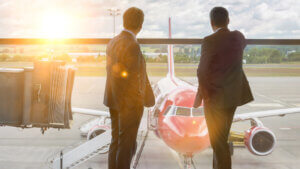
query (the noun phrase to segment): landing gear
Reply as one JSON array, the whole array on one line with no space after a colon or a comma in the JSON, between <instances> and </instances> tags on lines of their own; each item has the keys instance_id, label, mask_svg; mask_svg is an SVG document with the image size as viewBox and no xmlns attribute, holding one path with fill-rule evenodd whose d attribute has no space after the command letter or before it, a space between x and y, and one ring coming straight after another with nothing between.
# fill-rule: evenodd
<instances>
[{"instance_id":1,"label":"landing gear","mask_svg":"<svg viewBox=\"0 0 300 169\"><path fill-rule=\"evenodd\" d=\"M193 169L196 169L195 165L193 161L193 156L191 155L184 155L184 169L192 169L193 166Z\"/></svg>"},{"instance_id":2,"label":"landing gear","mask_svg":"<svg viewBox=\"0 0 300 169\"><path fill-rule=\"evenodd\" d=\"M229 148L231 156L235 155L234 154L234 147L233 142L231 142L227 143L229 144Z\"/></svg>"},{"instance_id":3,"label":"landing gear","mask_svg":"<svg viewBox=\"0 0 300 169\"><path fill-rule=\"evenodd\" d=\"M44 136L44 134L47 129L47 127L41 127L41 132Z\"/></svg>"}]
</instances>

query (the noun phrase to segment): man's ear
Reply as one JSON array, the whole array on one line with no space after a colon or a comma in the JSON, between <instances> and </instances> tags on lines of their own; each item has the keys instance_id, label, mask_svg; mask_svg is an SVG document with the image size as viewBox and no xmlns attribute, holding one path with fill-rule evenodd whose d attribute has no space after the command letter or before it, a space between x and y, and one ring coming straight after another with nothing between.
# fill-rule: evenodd
<instances>
[{"instance_id":1,"label":"man's ear","mask_svg":"<svg viewBox=\"0 0 300 169\"><path fill-rule=\"evenodd\" d=\"M230 19L228 17L227 20L227 26L230 22Z\"/></svg>"}]
</instances>

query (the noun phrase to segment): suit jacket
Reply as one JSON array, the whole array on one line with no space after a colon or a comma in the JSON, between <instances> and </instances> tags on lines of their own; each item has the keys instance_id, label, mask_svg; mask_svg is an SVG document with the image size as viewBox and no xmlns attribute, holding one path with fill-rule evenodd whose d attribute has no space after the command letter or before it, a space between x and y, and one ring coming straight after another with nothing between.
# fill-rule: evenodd
<instances>
[{"instance_id":1,"label":"suit jacket","mask_svg":"<svg viewBox=\"0 0 300 169\"><path fill-rule=\"evenodd\" d=\"M226 28L222 28L213 34L204 38L202 45L200 62L197 71L198 80L199 84L197 93L195 103L200 102L201 98L207 103L226 108L230 107L239 106L243 105L253 100L253 96L247 79L244 73L242 66L243 55L243 51L246 45L245 39L242 33L238 31L230 31Z\"/></svg>"},{"instance_id":2,"label":"suit jacket","mask_svg":"<svg viewBox=\"0 0 300 169\"><path fill-rule=\"evenodd\" d=\"M123 106L146 105L145 100L145 95L147 87L152 91L146 72L146 64L138 43L134 36L128 32L122 31L121 33L111 40L107 46L106 55L107 53L107 60L106 67L107 75L105 92L104 97L104 104L108 107L118 109L122 108Z\"/></svg>"}]
</instances>

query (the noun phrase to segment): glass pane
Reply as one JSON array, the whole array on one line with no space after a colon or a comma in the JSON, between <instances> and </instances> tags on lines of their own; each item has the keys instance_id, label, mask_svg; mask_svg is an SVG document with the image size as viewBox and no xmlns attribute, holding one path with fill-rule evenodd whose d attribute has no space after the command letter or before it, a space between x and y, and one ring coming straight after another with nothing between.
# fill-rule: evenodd
<instances>
[{"instance_id":1,"label":"glass pane","mask_svg":"<svg viewBox=\"0 0 300 169\"><path fill-rule=\"evenodd\" d=\"M170 112L168 111L170 111L172 106L168 106L167 109L166 109L164 114L165 116L168 115L168 116L173 115L173 112L168 113Z\"/></svg>"},{"instance_id":2,"label":"glass pane","mask_svg":"<svg viewBox=\"0 0 300 169\"><path fill-rule=\"evenodd\" d=\"M176 115L181 116L190 116L191 114L191 109L189 108L181 107L177 107L176 114Z\"/></svg>"},{"instance_id":3,"label":"glass pane","mask_svg":"<svg viewBox=\"0 0 300 169\"><path fill-rule=\"evenodd\" d=\"M192 108L192 115L195 116L203 116L204 114L203 108Z\"/></svg>"}]
</instances>

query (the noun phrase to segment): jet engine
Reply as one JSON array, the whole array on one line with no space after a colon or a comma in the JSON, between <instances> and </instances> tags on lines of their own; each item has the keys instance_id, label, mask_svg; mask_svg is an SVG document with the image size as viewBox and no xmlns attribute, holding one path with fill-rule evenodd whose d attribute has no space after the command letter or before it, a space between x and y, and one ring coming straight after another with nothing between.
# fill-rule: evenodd
<instances>
[{"instance_id":1,"label":"jet engine","mask_svg":"<svg viewBox=\"0 0 300 169\"><path fill-rule=\"evenodd\" d=\"M260 156L264 156L268 155L273 151L276 141L276 139L274 133L270 130L269 129L262 126L261 127L255 126L253 126L253 127L245 131L245 137L244 139L245 145L252 154Z\"/></svg>"},{"instance_id":2,"label":"jet engine","mask_svg":"<svg viewBox=\"0 0 300 169\"><path fill-rule=\"evenodd\" d=\"M96 137L102 134L108 130L110 128L107 126L97 126L99 125L95 126L89 131L87 135L87 139L88 141L91 140ZM108 153L109 149L109 146L103 146L99 152L97 153L104 154Z\"/></svg>"},{"instance_id":3,"label":"jet engine","mask_svg":"<svg viewBox=\"0 0 300 169\"><path fill-rule=\"evenodd\" d=\"M87 136L87 140L90 140L99 135L100 135L106 131L108 129L104 126L97 126L93 127L88 133Z\"/></svg>"},{"instance_id":4,"label":"jet engine","mask_svg":"<svg viewBox=\"0 0 300 169\"><path fill-rule=\"evenodd\" d=\"M97 118L92 119L94 120L89 121L81 126L80 126L79 130L80 129L81 136L86 137L87 137L88 140L90 140L90 136L93 134L95 136L100 135L98 134L99 132L97 131L103 129L105 131L111 128L110 127L111 122L110 118L103 116L101 116ZM101 135L104 132L100 132Z\"/></svg>"}]
</instances>

